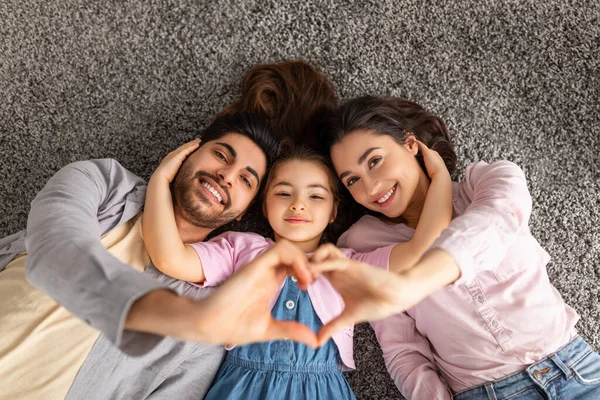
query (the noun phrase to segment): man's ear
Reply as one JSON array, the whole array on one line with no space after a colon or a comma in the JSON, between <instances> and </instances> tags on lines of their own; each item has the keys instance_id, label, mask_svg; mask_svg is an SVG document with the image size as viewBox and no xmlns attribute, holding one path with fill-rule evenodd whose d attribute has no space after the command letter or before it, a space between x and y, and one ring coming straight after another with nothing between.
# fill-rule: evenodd
<instances>
[{"instance_id":1,"label":"man's ear","mask_svg":"<svg viewBox=\"0 0 600 400\"><path fill-rule=\"evenodd\" d=\"M414 156L418 154L419 147L418 145L416 136L412 133L409 133L405 142L402 146Z\"/></svg>"},{"instance_id":2,"label":"man's ear","mask_svg":"<svg viewBox=\"0 0 600 400\"><path fill-rule=\"evenodd\" d=\"M235 219L235 220L239 222L246 213L250 208L253 204L255 200L253 199L245 210L240 213Z\"/></svg>"}]
</instances>

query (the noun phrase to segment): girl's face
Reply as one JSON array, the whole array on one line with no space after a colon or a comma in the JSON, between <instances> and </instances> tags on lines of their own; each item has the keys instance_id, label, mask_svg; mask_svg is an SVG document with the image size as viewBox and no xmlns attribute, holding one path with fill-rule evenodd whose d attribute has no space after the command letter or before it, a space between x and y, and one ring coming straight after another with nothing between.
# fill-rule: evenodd
<instances>
[{"instance_id":1,"label":"girl's face","mask_svg":"<svg viewBox=\"0 0 600 400\"><path fill-rule=\"evenodd\" d=\"M417 188L420 179L426 178L415 157L418 151L418 145L412 136L406 144L400 145L391 135L379 135L372 132L363 130L350 133L331 148L331 157L336 171L344 186L349 190L355 201L369 209L383 214L391 219L401 216L407 208Z\"/></svg>"},{"instance_id":2,"label":"girl's face","mask_svg":"<svg viewBox=\"0 0 600 400\"><path fill-rule=\"evenodd\" d=\"M327 225L335 219L337 207L332 191L329 177L323 166L315 162L308 161L292 160L278 166L268 187L264 205L264 210L270 225L274 231L276 240L282 238L293 242L306 252L313 252L318 246L322 235Z\"/></svg>"}]
</instances>

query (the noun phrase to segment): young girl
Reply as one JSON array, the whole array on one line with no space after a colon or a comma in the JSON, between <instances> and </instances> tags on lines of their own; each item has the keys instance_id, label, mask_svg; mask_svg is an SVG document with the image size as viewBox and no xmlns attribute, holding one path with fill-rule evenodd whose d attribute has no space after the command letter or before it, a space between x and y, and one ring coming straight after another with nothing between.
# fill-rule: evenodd
<instances>
[{"instance_id":1,"label":"young girl","mask_svg":"<svg viewBox=\"0 0 600 400\"><path fill-rule=\"evenodd\" d=\"M464 182L453 184L453 220L424 256L411 270L405 285L412 302L406 312L373 323L389 373L404 396L417 399L444 399L452 397L447 384L458 399L536 399L540 398L600 399L600 357L577 333L575 326L579 316L563 300L548 278L546 266L550 258L529 231L528 222L532 206L525 176L519 167L507 160L490 164L479 162L467 166ZM410 237L431 194L426 172L419 163L415 138L441 153L450 172L454 169L456 158L446 127L440 119L409 100L366 96L349 101L338 110L323 138L340 178L355 200L375 213L364 217L339 239L338 244L365 251L396 242L402 237ZM384 207L371 201L374 189L393 192Z\"/></svg>"},{"instance_id":2,"label":"young girl","mask_svg":"<svg viewBox=\"0 0 600 400\"><path fill-rule=\"evenodd\" d=\"M252 233L228 232L209 241L187 245L180 240L173 215L169 185L186 156L198 146L186 146L163 161L150 180L148 188L142 226L145 244L155 266L168 276L206 286L218 285L233 274L243 265L258 256L276 242L287 240L308 254L315 252L319 246L324 231L336 218L339 195L337 179L326 159L306 147L293 149L274 164L266 181L263 203L264 214L273 230L274 241ZM347 326L321 347L315 349L289 340L247 345L231 348L215 379L206 399L261 399L270 398L303 399L353 399L354 396L341 371L354 368L353 351L353 326ZM431 187L423 215L417 227L413 240L400 244L388 246L363 254L348 249L342 250L349 258L394 271L401 271L411 267L447 224L450 218L450 178L439 155L422 145L421 150L432 177ZM294 278L288 278L272 301L272 316L280 320L299 321L315 332L342 312L344 305L341 298L325 278L319 278L305 291L300 290ZM225 181L199 184L197 194L202 200L220 204L226 203L228 186L245 184L243 177ZM215 151L214 156L226 163L225 155ZM384 203L389 194L383 193L378 201Z\"/></svg>"}]
</instances>

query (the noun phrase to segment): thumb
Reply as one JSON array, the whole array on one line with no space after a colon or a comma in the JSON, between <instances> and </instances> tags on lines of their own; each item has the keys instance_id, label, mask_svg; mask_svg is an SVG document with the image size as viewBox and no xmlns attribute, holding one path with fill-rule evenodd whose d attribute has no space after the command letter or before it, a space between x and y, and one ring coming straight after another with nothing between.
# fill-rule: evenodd
<instances>
[{"instance_id":1,"label":"thumb","mask_svg":"<svg viewBox=\"0 0 600 400\"><path fill-rule=\"evenodd\" d=\"M354 323L352 319L350 314L344 311L343 313L322 327L317 334L318 343L319 347L329 340L332 336L334 334L341 330L345 327Z\"/></svg>"},{"instance_id":2,"label":"thumb","mask_svg":"<svg viewBox=\"0 0 600 400\"><path fill-rule=\"evenodd\" d=\"M295 321L285 321L273 320L266 334L266 340L281 340L290 339L304 344L310 347L314 348L318 347L317 337L313 331L305 325Z\"/></svg>"}]
</instances>

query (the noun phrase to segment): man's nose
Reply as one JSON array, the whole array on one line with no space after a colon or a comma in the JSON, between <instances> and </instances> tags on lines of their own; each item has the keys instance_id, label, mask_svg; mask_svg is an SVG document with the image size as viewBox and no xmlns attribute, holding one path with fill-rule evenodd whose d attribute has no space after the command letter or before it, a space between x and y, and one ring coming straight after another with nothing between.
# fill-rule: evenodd
<instances>
[{"instance_id":1,"label":"man's nose","mask_svg":"<svg viewBox=\"0 0 600 400\"><path fill-rule=\"evenodd\" d=\"M217 174L220 179L222 184L229 188L233 187L235 180L235 176L237 175L236 171L232 168L221 168L217 173Z\"/></svg>"}]
</instances>

